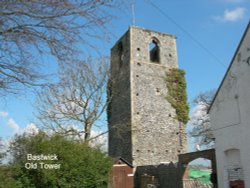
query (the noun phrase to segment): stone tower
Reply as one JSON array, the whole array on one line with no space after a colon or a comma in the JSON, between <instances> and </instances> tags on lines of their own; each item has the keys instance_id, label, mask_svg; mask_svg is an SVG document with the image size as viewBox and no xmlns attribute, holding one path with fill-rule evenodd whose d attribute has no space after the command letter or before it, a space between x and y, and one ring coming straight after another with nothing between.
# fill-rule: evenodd
<instances>
[{"instance_id":1,"label":"stone tower","mask_svg":"<svg viewBox=\"0 0 250 188\"><path fill-rule=\"evenodd\" d=\"M178 159L178 154L185 152L186 148L186 137L183 126L176 118L176 111L166 99L167 93L166 80L166 73L169 69L178 68L177 62L176 41L175 36L131 26L127 32L118 40L111 50L111 76L109 88L111 99L108 109L109 137L109 155L115 157L122 157L135 166L152 165L158 164L162 162L176 162Z\"/></svg>"}]
</instances>

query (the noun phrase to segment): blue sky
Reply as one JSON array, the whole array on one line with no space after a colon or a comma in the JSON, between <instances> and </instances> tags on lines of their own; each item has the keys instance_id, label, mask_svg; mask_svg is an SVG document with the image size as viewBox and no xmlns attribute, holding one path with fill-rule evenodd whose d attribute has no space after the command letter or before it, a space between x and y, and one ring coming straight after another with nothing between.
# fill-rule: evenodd
<instances>
[{"instance_id":1,"label":"blue sky","mask_svg":"<svg viewBox=\"0 0 250 188\"><path fill-rule=\"evenodd\" d=\"M192 107L192 101L200 92L218 88L220 83L231 60L244 31L248 23L250 16L250 0L176 0L172 1L166 0L134 0L133 5L127 6L121 10L115 12L116 18L109 26L112 32L113 36L108 42L97 42L103 54L109 55L109 50L118 38L125 33L129 26L135 21L135 25L141 27L171 34L177 36L178 66L186 71L187 89L189 103ZM9 97L0 103L0 137L5 138L9 138L15 133L25 129L29 125L34 122L33 114L34 110L32 106L34 102L34 96L27 94L26 96L16 97ZM132 6L134 9L134 18L133 15Z\"/></svg>"}]
</instances>

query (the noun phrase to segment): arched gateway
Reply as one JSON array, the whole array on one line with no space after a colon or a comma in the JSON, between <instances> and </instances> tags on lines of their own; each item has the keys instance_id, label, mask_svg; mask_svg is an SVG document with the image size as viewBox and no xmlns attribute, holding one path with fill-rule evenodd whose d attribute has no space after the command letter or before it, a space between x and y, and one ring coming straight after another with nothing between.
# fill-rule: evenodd
<instances>
[{"instance_id":1,"label":"arched gateway","mask_svg":"<svg viewBox=\"0 0 250 188\"><path fill-rule=\"evenodd\" d=\"M180 183L179 188L183 188L183 184L182 179L185 172L188 164L192 161L196 159L201 158L207 159L211 161L212 169L211 179L214 188L217 188L217 173L216 162L215 149L208 149L210 150L206 150L200 151L187 153L183 154L179 154L179 160L178 164L179 168L179 181Z\"/></svg>"}]
</instances>

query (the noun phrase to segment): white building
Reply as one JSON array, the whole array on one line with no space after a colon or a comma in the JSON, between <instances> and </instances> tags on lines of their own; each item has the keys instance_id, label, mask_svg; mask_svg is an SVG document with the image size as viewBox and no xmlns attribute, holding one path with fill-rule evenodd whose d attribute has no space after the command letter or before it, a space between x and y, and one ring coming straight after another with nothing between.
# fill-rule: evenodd
<instances>
[{"instance_id":1,"label":"white building","mask_svg":"<svg viewBox=\"0 0 250 188\"><path fill-rule=\"evenodd\" d=\"M237 49L230 65L218 90L213 101L209 111L212 129L215 137L215 145L217 162L218 188L229 188L233 187L244 188L250 188L250 23L249 23Z\"/></svg>"}]
</instances>

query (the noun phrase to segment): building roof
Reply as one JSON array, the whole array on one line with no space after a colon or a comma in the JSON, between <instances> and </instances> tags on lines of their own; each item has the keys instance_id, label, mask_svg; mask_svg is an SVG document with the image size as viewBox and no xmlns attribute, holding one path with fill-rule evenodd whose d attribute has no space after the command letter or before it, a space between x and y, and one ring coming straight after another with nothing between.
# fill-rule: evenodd
<instances>
[{"instance_id":1,"label":"building roof","mask_svg":"<svg viewBox=\"0 0 250 188\"><path fill-rule=\"evenodd\" d=\"M116 157L118 158L114 158L114 164L125 164L132 168L134 168L134 166L126 160L125 159L121 157Z\"/></svg>"}]
</instances>

